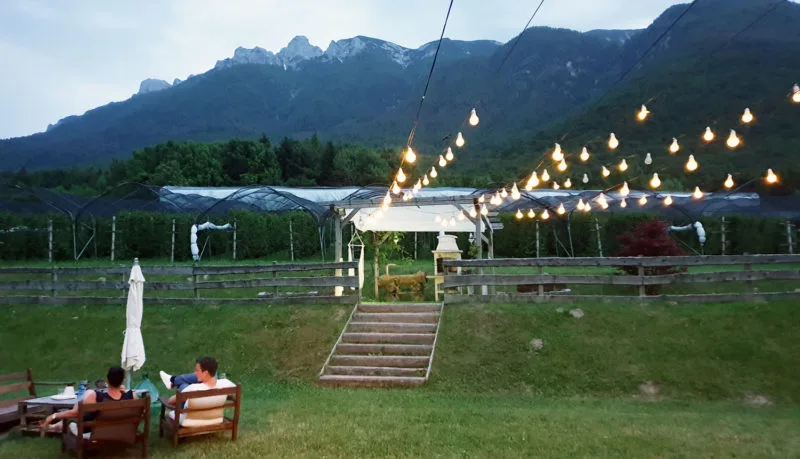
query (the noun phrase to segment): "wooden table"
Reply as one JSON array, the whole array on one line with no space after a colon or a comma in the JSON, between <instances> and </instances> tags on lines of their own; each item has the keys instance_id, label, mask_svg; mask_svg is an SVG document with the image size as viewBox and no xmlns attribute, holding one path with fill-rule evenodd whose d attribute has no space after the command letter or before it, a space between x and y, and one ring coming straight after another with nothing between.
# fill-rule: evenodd
<instances>
[{"instance_id":1,"label":"wooden table","mask_svg":"<svg viewBox=\"0 0 800 459\"><path fill-rule=\"evenodd\" d=\"M18 402L18 408L20 416L20 432L24 435L40 435L39 422L44 420L48 416L53 413L64 410L70 410L77 402L79 398L61 399L55 399L51 396L29 399ZM60 433L50 432L46 432L46 436L60 436Z\"/></svg>"}]
</instances>

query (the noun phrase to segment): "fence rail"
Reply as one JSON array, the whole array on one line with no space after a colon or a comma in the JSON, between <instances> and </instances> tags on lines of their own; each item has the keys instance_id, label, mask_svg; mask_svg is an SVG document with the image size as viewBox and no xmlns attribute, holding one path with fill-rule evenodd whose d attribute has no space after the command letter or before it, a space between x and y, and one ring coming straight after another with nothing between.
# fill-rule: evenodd
<instances>
[{"instance_id":1,"label":"fence rail","mask_svg":"<svg viewBox=\"0 0 800 459\"><path fill-rule=\"evenodd\" d=\"M150 304L231 303L244 304L329 304L334 303L355 304L360 298L358 275L335 275L348 269L358 270L358 262L340 262L333 263L252 265L248 266L142 266L145 278L152 276L182 276L186 281L149 281L145 283L145 291L194 291L193 298L148 297L145 292L145 301ZM0 291L13 293L0 297L0 304L92 304L115 303L123 301L128 288L127 277L130 273L130 268L121 267L109 268L26 268L0 268ZM201 298L201 291L226 291L227 290L269 287L273 290L258 298L238 298L224 295L211 298ZM80 291L117 292L116 296L63 296L59 294ZM62 276L96 276L120 276L118 281L76 279L64 280ZM50 279L3 280L3 275L49 275ZM278 288L295 287L300 289L319 288L320 292L280 292ZM313 271L327 271L335 274L323 273L319 275L291 276L280 277L281 273L306 273ZM229 278L238 275L248 275L269 274L264 278ZM337 294L337 286L342 290Z\"/></svg>"},{"instance_id":2,"label":"fence rail","mask_svg":"<svg viewBox=\"0 0 800 459\"><path fill-rule=\"evenodd\" d=\"M550 258L516 259L450 260L444 261L445 272L444 287L446 291L445 301L451 303L467 302L526 301L544 302L548 301L605 300L609 299L646 301L661 300L707 301L727 301L739 299L755 299L800 297L800 291L760 293L755 289L740 293L713 293L670 295L659 295L649 292L662 286L704 284L744 283L745 287L753 287L752 282L765 281L800 281L800 267L786 265L800 265L800 255L743 255L736 256L625 257L619 258ZM589 295L573 294L572 286L625 286L638 287L638 295ZM587 268L591 267L620 268L627 272L617 274L544 274L544 268ZM724 267L725 271L697 272L659 273L657 268ZM539 274L509 274L483 273L484 269L521 268L538 268ZM531 293L496 292L497 287L517 286L517 291ZM545 291L546 286L551 288L555 286L563 287L560 291ZM769 266L768 270L752 270L756 265ZM726 267L742 266L742 270L734 270ZM468 294L463 293L466 286Z\"/></svg>"}]
</instances>

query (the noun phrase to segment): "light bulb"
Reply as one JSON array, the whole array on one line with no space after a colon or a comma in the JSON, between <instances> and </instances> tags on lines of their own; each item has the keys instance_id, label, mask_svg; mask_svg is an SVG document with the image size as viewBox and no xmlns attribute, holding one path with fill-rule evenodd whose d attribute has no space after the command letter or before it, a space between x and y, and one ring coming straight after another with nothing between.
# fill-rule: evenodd
<instances>
[{"instance_id":1,"label":"light bulb","mask_svg":"<svg viewBox=\"0 0 800 459\"><path fill-rule=\"evenodd\" d=\"M515 216L518 220L523 218L524 216L522 212L518 209L515 215Z\"/></svg>"},{"instance_id":2,"label":"light bulb","mask_svg":"<svg viewBox=\"0 0 800 459\"><path fill-rule=\"evenodd\" d=\"M532 219L535 218L535 213L532 209L530 210L529 210L527 214L528 218Z\"/></svg>"},{"instance_id":3,"label":"light bulb","mask_svg":"<svg viewBox=\"0 0 800 459\"><path fill-rule=\"evenodd\" d=\"M408 146L405 155L405 161L412 164L415 162L417 157L411 146Z\"/></svg>"},{"instance_id":4,"label":"light bulb","mask_svg":"<svg viewBox=\"0 0 800 459\"><path fill-rule=\"evenodd\" d=\"M584 209L585 205L584 201L581 199L580 198L576 208L581 211Z\"/></svg>"},{"instance_id":5,"label":"light bulb","mask_svg":"<svg viewBox=\"0 0 800 459\"><path fill-rule=\"evenodd\" d=\"M478 202L482 204L483 203L485 202L485 195L481 195L478 199Z\"/></svg>"},{"instance_id":6,"label":"light bulb","mask_svg":"<svg viewBox=\"0 0 800 459\"><path fill-rule=\"evenodd\" d=\"M560 185L555 181L553 181L553 186L552 186L554 190L558 190L560 189Z\"/></svg>"},{"instance_id":7,"label":"light bulb","mask_svg":"<svg viewBox=\"0 0 800 459\"><path fill-rule=\"evenodd\" d=\"M413 188L414 191L417 192L421 190L422 186L421 179L418 179Z\"/></svg>"},{"instance_id":8,"label":"light bulb","mask_svg":"<svg viewBox=\"0 0 800 459\"><path fill-rule=\"evenodd\" d=\"M451 227L456 225L456 221L454 217L451 217L449 223L449 224Z\"/></svg>"},{"instance_id":9,"label":"light bulb","mask_svg":"<svg viewBox=\"0 0 800 459\"><path fill-rule=\"evenodd\" d=\"M448 147L448 148L445 155L445 159L449 162L449 161L453 161L454 157L454 154L451 147Z\"/></svg>"},{"instance_id":10,"label":"light bulb","mask_svg":"<svg viewBox=\"0 0 800 459\"><path fill-rule=\"evenodd\" d=\"M562 159L560 163L558 164L557 168L560 172L564 172L567 170L568 166L566 162Z\"/></svg>"},{"instance_id":11,"label":"light bulb","mask_svg":"<svg viewBox=\"0 0 800 459\"><path fill-rule=\"evenodd\" d=\"M603 177L607 177L610 175L610 171L607 167L603 166L601 172Z\"/></svg>"},{"instance_id":12,"label":"light bulb","mask_svg":"<svg viewBox=\"0 0 800 459\"><path fill-rule=\"evenodd\" d=\"M405 182L407 178L402 168L400 168L397 173L396 178L397 183L403 183Z\"/></svg>"},{"instance_id":13,"label":"light bulb","mask_svg":"<svg viewBox=\"0 0 800 459\"><path fill-rule=\"evenodd\" d=\"M572 183L570 178L567 178L565 182L564 183L564 187L568 189L572 187Z\"/></svg>"},{"instance_id":14,"label":"light bulb","mask_svg":"<svg viewBox=\"0 0 800 459\"><path fill-rule=\"evenodd\" d=\"M461 210L460 210L457 216L457 218L460 222L461 221L465 220L466 216L465 216L463 211Z\"/></svg>"},{"instance_id":15,"label":"light bulb","mask_svg":"<svg viewBox=\"0 0 800 459\"><path fill-rule=\"evenodd\" d=\"M649 114L650 113L645 105L642 105L640 110L637 115L637 119L640 121L645 121Z\"/></svg>"},{"instance_id":16,"label":"light bulb","mask_svg":"<svg viewBox=\"0 0 800 459\"><path fill-rule=\"evenodd\" d=\"M726 142L728 147L732 149L733 149L737 148L740 144L741 142L735 130L731 130L730 136L729 137Z\"/></svg>"},{"instance_id":17,"label":"light bulb","mask_svg":"<svg viewBox=\"0 0 800 459\"><path fill-rule=\"evenodd\" d=\"M392 201L391 195L389 191L388 190L383 200L383 204L388 206Z\"/></svg>"},{"instance_id":18,"label":"light bulb","mask_svg":"<svg viewBox=\"0 0 800 459\"><path fill-rule=\"evenodd\" d=\"M693 172L697 170L698 166L698 164L695 159L693 155L690 155L685 166L686 170L690 172Z\"/></svg>"},{"instance_id":19,"label":"light bulb","mask_svg":"<svg viewBox=\"0 0 800 459\"><path fill-rule=\"evenodd\" d=\"M768 184L774 184L778 182L779 180L778 176L774 173L772 169L768 169L767 173L766 180Z\"/></svg>"},{"instance_id":20,"label":"light bulb","mask_svg":"<svg viewBox=\"0 0 800 459\"><path fill-rule=\"evenodd\" d=\"M444 157L440 155L439 157L438 164L441 168L443 168L447 166L447 162Z\"/></svg>"},{"instance_id":21,"label":"light bulb","mask_svg":"<svg viewBox=\"0 0 800 459\"><path fill-rule=\"evenodd\" d=\"M676 153L680 150L680 146L676 138L673 138L672 144L670 145L669 149L670 153L674 154Z\"/></svg>"},{"instance_id":22,"label":"light bulb","mask_svg":"<svg viewBox=\"0 0 800 459\"><path fill-rule=\"evenodd\" d=\"M481 208L481 213L483 216L487 216L489 212L487 207L484 203Z\"/></svg>"},{"instance_id":23,"label":"light bulb","mask_svg":"<svg viewBox=\"0 0 800 459\"><path fill-rule=\"evenodd\" d=\"M589 212L591 211L591 205L588 201L587 204L586 202L583 208L583 211L588 213Z\"/></svg>"},{"instance_id":24,"label":"light bulb","mask_svg":"<svg viewBox=\"0 0 800 459\"><path fill-rule=\"evenodd\" d=\"M546 208L540 215L540 216L542 220L548 220L550 216L548 211Z\"/></svg>"},{"instance_id":25,"label":"light bulb","mask_svg":"<svg viewBox=\"0 0 800 459\"><path fill-rule=\"evenodd\" d=\"M662 183L657 173L654 173L652 179L651 177L650 184L651 188L656 189L660 187Z\"/></svg>"},{"instance_id":26,"label":"light bulb","mask_svg":"<svg viewBox=\"0 0 800 459\"><path fill-rule=\"evenodd\" d=\"M475 208L473 206L471 209L470 207L469 213L470 217L475 218L476 218L478 214Z\"/></svg>"},{"instance_id":27,"label":"light bulb","mask_svg":"<svg viewBox=\"0 0 800 459\"><path fill-rule=\"evenodd\" d=\"M627 206L627 204L626 199L623 198L620 203L620 207L622 208L626 208Z\"/></svg>"},{"instance_id":28,"label":"light bulb","mask_svg":"<svg viewBox=\"0 0 800 459\"><path fill-rule=\"evenodd\" d=\"M604 195L601 195L597 200L597 202L602 209L604 210L608 208L609 206L608 202Z\"/></svg>"},{"instance_id":29,"label":"light bulb","mask_svg":"<svg viewBox=\"0 0 800 459\"><path fill-rule=\"evenodd\" d=\"M613 132L609 135L608 145L611 150L615 150L619 145L619 141Z\"/></svg>"},{"instance_id":30,"label":"light bulb","mask_svg":"<svg viewBox=\"0 0 800 459\"><path fill-rule=\"evenodd\" d=\"M435 167L433 165L429 174L431 178L435 178L438 177L438 173Z\"/></svg>"},{"instance_id":31,"label":"light bulb","mask_svg":"<svg viewBox=\"0 0 800 459\"><path fill-rule=\"evenodd\" d=\"M448 220L444 219L441 222L442 227L446 228L447 226L448 228Z\"/></svg>"},{"instance_id":32,"label":"light bulb","mask_svg":"<svg viewBox=\"0 0 800 459\"><path fill-rule=\"evenodd\" d=\"M590 155L587 148L585 147L584 146L580 155L580 160L583 162L589 161Z\"/></svg>"},{"instance_id":33,"label":"light bulb","mask_svg":"<svg viewBox=\"0 0 800 459\"><path fill-rule=\"evenodd\" d=\"M397 181L394 181L392 187L392 191L395 195L399 195L400 194L402 190L400 186L398 185Z\"/></svg>"},{"instance_id":34,"label":"light bulb","mask_svg":"<svg viewBox=\"0 0 800 459\"><path fill-rule=\"evenodd\" d=\"M457 147L463 147L465 143L465 141L461 132L459 132L456 139L455 143Z\"/></svg>"},{"instance_id":35,"label":"light bulb","mask_svg":"<svg viewBox=\"0 0 800 459\"><path fill-rule=\"evenodd\" d=\"M641 206L645 206L647 203L647 198L644 194L638 201L639 205Z\"/></svg>"},{"instance_id":36,"label":"light bulb","mask_svg":"<svg viewBox=\"0 0 800 459\"><path fill-rule=\"evenodd\" d=\"M729 174L728 173L727 178L724 183L725 188L729 189L733 188L735 184L731 174Z\"/></svg>"},{"instance_id":37,"label":"light bulb","mask_svg":"<svg viewBox=\"0 0 800 459\"><path fill-rule=\"evenodd\" d=\"M497 206L501 205L503 201L499 191L498 190L493 198L495 203L494 205Z\"/></svg>"},{"instance_id":38,"label":"light bulb","mask_svg":"<svg viewBox=\"0 0 800 459\"><path fill-rule=\"evenodd\" d=\"M792 95L792 101L795 103L800 103L800 86L796 84L793 86Z\"/></svg>"},{"instance_id":39,"label":"light bulb","mask_svg":"<svg viewBox=\"0 0 800 459\"><path fill-rule=\"evenodd\" d=\"M540 184L540 181L535 170L527 182L525 187L527 191L531 191L532 189L536 187Z\"/></svg>"},{"instance_id":40,"label":"light bulb","mask_svg":"<svg viewBox=\"0 0 800 459\"><path fill-rule=\"evenodd\" d=\"M619 193L621 196L626 197L629 195L630 191L629 187L626 181L625 183L624 181L623 185L620 190Z\"/></svg>"},{"instance_id":41,"label":"light bulb","mask_svg":"<svg viewBox=\"0 0 800 459\"><path fill-rule=\"evenodd\" d=\"M441 216L437 215L436 215L434 220L435 220L436 223L441 223L442 221L442 220Z\"/></svg>"},{"instance_id":42,"label":"light bulb","mask_svg":"<svg viewBox=\"0 0 800 459\"><path fill-rule=\"evenodd\" d=\"M699 187L700 186L696 187L693 193L693 198L695 199L699 199L703 198L704 194L703 193L700 189Z\"/></svg>"},{"instance_id":43,"label":"light bulb","mask_svg":"<svg viewBox=\"0 0 800 459\"><path fill-rule=\"evenodd\" d=\"M521 198L521 194L516 183L514 183L512 187L511 196L513 200L518 200Z\"/></svg>"},{"instance_id":44,"label":"light bulb","mask_svg":"<svg viewBox=\"0 0 800 459\"><path fill-rule=\"evenodd\" d=\"M625 172L628 168L628 165L625 159L622 159L622 160L618 166L618 168L621 172Z\"/></svg>"},{"instance_id":45,"label":"light bulb","mask_svg":"<svg viewBox=\"0 0 800 459\"><path fill-rule=\"evenodd\" d=\"M509 195L505 187L503 187L500 193L500 196L502 199L506 199L508 196Z\"/></svg>"},{"instance_id":46,"label":"light bulb","mask_svg":"<svg viewBox=\"0 0 800 459\"><path fill-rule=\"evenodd\" d=\"M564 215L566 212L566 210L563 204L564 203L560 203L556 211L558 215Z\"/></svg>"},{"instance_id":47,"label":"light bulb","mask_svg":"<svg viewBox=\"0 0 800 459\"><path fill-rule=\"evenodd\" d=\"M746 124L750 123L755 119L754 116L749 108L746 108L741 118L741 121Z\"/></svg>"},{"instance_id":48,"label":"light bulb","mask_svg":"<svg viewBox=\"0 0 800 459\"><path fill-rule=\"evenodd\" d=\"M589 181L588 174L585 173L583 176L582 181L582 183L587 184L588 184Z\"/></svg>"},{"instance_id":49,"label":"light bulb","mask_svg":"<svg viewBox=\"0 0 800 459\"><path fill-rule=\"evenodd\" d=\"M402 200L405 201L409 201L411 198L411 194L409 193L403 193Z\"/></svg>"},{"instance_id":50,"label":"light bulb","mask_svg":"<svg viewBox=\"0 0 800 459\"><path fill-rule=\"evenodd\" d=\"M653 161L652 158L651 153L648 152L644 161L645 164L647 165L651 165Z\"/></svg>"},{"instance_id":51,"label":"light bulb","mask_svg":"<svg viewBox=\"0 0 800 459\"><path fill-rule=\"evenodd\" d=\"M707 142L711 142L715 139L715 135L713 131L712 131L710 127L707 127L703 135L703 140Z\"/></svg>"},{"instance_id":52,"label":"light bulb","mask_svg":"<svg viewBox=\"0 0 800 459\"><path fill-rule=\"evenodd\" d=\"M424 186L428 186L430 183L429 177L426 173L423 178L422 183Z\"/></svg>"},{"instance_id":53,"label":"light bulb","mask_svg":"<svg viewBox=\"0 0 800 459\"><path fill-rule=\"evenodd\" d=\"M475 126L479 125L479 118L477 115L476 110L477 109L473 108L470 115L469 120L470 125Z\"/></svg>"},{"instance_id":54,"label":"light bulb","mask_svg":"<svg viewBox=\"0 0 800 459\"><path fill-rule=\"evenodd\" d=\"M544 182L546 182L550 180L550 176L547 170L545 168L541 176L541 180Z\"/></svg>"},{"instance_id":55,"label":"light bulb","mask_svg":"<svg viewBox=\"0 0 800 459\"><path fill-rule=\"evenodd\" d=\"M563 161L564 157L560 144L556 143L553 151L551 155L551 158L556 162Z\"/></svg>"},{"instance_id":56,"label":"light bulb","mask_svg":"<svg viewBox=\"0 0 800 459\"><path fill-rule=\"evenodd\" d=\"M673 201L673 197L672 199L671 195L668 195L664 198L663 202L664 206L668 206L672 205Z\"/></svg>"}]
</instances>

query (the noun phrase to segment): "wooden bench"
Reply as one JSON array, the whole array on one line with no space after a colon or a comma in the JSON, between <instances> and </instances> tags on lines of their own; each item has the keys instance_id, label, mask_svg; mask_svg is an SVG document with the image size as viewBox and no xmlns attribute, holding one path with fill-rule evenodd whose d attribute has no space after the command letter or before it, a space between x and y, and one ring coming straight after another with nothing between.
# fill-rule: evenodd
<instances>
[{"instance_id":1,"label":"wooden bench","mask_svg":"<svg viewBox=\"0 0 800 459\"><path fill-rule=\"evenodd\" d=\"M0 375L0 396L17 392L24 393L24 395L13 396L6 400L0 400L0 426L11 423L17 423L20 419L20 415L18 406L20 401L35 398L37 397L36 386L61 386L74 385L74 382L34 382L30 368L23 372Z\"/></svg>"},{"instance_id":2,"label":"wooden bench","mask_svg":"<svg viewBox=\"0 0 800 459\"><path fill-rule=\"evenodd\" d=\"M180 392L176 393L176 400L174 405L169 404L169 397L163 396L159 398L161 403L160 426L160 437L167 435L171 440L173 446L177 446L180 438L207 434L217 432L232 431L232 440L236 440L238 433L238 425L240 413L241 393L241 385L229 388L213 389L204 391ZM214 413L221 410L222 422L199 426L191 426L181 425L190 420L208 420L208 414ZM208 397L225 397L225 403L207 407L192 407L192 400L199 399ZM225 416L224 409L233 409L233 417ZM172 417L167 410L173 411Z\"/></svg>"},{"instance_id":3,"label":"wooden bench","mask_svg":"<svg viewBox=\"0 0 800 459\"><path fill-rule=\"evenodd\" d=\"M146 393L142 398L135 400L108 401L99 403L85 404L79 401L77 419L65 419L62 434L61 450L72 452L79 459L83 458L86 453L99 450L118 451L140 444L142 457L147 457L150 420L150 396ZM96 412L96 418L91 421L85 421L84 416ZM140 432L139 426L143 423L143 428Z\"/></svg>"}]
</instances>

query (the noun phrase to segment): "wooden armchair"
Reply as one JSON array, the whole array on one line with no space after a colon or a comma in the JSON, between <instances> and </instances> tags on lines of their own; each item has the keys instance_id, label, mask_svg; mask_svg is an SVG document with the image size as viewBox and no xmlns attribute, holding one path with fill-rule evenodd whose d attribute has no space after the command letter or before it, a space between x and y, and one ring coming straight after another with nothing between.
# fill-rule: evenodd
<instances>
[{"instance_id":1,"label":"wooden armchair","mask_svg":"<svg viewBox=\"0 0 800 459\"><path fill-rule=\"evenodd\" d=\"M31 368L23 372L0 375L0 396L11 393L20 392L19 396L12 396L6 400L0 400L0 425L19 421L21 416L18 406L19 402L37 397L36 386L61 386L74 385L74 382L36 382L33 380ZM35 409L42 412L42 418L50 413L43 407L38 407ZM22 395L23 391L26 395Z\"/></svg>"},{"instance_id":2,"label":"wooden armchair","mask_svg":"<svg viewBox=\"0 0 800 459\"><path fill-rule=\"evenodd\" d=\"M180 438L207 434L217 432L231 431L233 441L237 439L241 397L241 385L235 387L191 392L177 392L174 406L169 403L169 396L160 397L161 406L160 423L159 429L161 438L166 434L171 440L172 446L177 446ZM233 409L233 417L225 416L225 409Z\"/></svg>"},{"instance_id":3,"label":"wooden armchair","mask_svg":"<svg viewBox=\"0 0 800 459\"><path fill-rule=\"evenodd\" d=\"M91 451L113 449L126 449L139 443L141 444L142 457L147 457L150 420L150 397L146 393L142 398L135 400L109 401L90 404L78 403L78 413L76 419L65 419L62 434L62 452L67 451L73 452L78 459L83 458L85 453ZM86 414L97 413L95 420L91 421L83 420ZM144 423L143 428L140 432L139 425Z\"/></svg>"}]
</instances>

